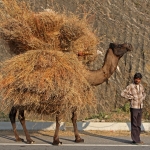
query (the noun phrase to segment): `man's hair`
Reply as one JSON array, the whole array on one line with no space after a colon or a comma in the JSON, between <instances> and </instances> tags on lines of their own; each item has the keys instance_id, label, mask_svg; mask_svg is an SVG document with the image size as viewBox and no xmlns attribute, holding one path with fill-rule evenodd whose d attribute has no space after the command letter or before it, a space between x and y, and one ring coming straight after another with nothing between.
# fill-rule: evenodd
<instances>
[{"instance_id":1,"label":"man's hair","mask_svg":"<svg viewBox=\"0 0 150 150\"><path fill-rule=\"evenodd\" d=\"M140 80L142 77L141 73L135 73L134 78L135 79L139 78Z\"/></svg>"}]
</instances>

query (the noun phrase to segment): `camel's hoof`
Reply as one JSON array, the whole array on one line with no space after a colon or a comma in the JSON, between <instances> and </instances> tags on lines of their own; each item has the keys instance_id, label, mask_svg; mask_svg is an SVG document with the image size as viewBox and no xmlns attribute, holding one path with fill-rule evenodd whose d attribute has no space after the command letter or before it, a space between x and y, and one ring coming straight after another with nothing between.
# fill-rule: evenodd
<instances>
[{"instance_id":1,"label":"camel's hoof","mask_svg":"<svg viewBox=\"0 0 150 150\"><path fill-rule=\"evenodd\" d=\"M28 144L32 144L36 142L32 140L28 140L27 143Z\"/></svg>"},{"instance_id":2,"label":"camel's hoof","mask_svg":"<svg viewBox=\"0 0 150 150\"><path fill-rule=\"evenodd\" d=\"M24 139L20 138L15 140L17 141L15 142L24 142Z\"/></svg>"},{"instance_id":3,"label":"camel's hoof","mask_svg":"<svg viewBox=\"0 0 150 150\"><path fill-rule=\"evenodd\" d=\"M52 145L56 145L57 146L62 144L62 142L58 141L53 141Z\"/></svg>"},{"instance_id":4,"label":"camel's hoof","mask_svg":"<svg viewBox=\"0 0 150 150\"><path fill-rule=\"evenodd\" d=\"M78 143L84 142L84 139L80 139L82 138L78 139L75 139L75 142Z\"/></svg>"}]
</instances>

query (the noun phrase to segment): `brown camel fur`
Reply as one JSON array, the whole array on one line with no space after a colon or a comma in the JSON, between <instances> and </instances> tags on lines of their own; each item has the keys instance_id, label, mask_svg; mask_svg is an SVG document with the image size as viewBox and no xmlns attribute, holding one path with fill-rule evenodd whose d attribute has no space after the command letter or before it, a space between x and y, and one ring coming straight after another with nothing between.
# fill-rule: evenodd
<instances>
[{"instance_id":1,"label":"brown camel fur","mask_svg":"<svg viewBox=\"0 0 150 150\"><path fill-rule=\"evenodd\" d=\"M131 51L132 49L132 45L127 43L121 44L110 43L109 48L106 53L103 66L100 70L91 71L89 70L84 71L86 72L84 76L91 85L94 86L101 84L109 78L113 73L116 69L120 58L128 51ZM18 119L19 119L22 126L25 134L26 136L27 143L31 144L35 142L31 139L29 134L26 128L25 122L25 118L24 113L25 108L21 107L17 107L13 106L9 114L9 116L13 129L16 140L17 141L24 141L19 136L16 129L15 119L17 111L19 111ZM75 142L84 142L84 139L81 138L78 132L77 125L76 120L77 122L77 106L73 108L72 114L72 118L71 118L73 125L75 138ZM62 118L62 114L61 112L57 112L56 115L56 127L53 139L53 145L57 145L61 143L59 139L59 132L60 122Z\"/></svg>"}]
</instances>

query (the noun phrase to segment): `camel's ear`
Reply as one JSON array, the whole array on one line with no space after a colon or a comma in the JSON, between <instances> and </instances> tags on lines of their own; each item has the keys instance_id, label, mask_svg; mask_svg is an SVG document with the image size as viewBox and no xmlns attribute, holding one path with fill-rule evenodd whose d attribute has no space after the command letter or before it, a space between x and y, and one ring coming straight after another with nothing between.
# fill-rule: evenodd
<instances>
[{"instance_id":1,"label":"camel's ear","mask_svg":"<svg viewBox=\"0 0 150 150\"><path fill-rule=\"evenodd\" d=\"M115 44L114 43L110 43L109 46L109 48L114 49L115 48Z\"/></svg>"}]
</instances>

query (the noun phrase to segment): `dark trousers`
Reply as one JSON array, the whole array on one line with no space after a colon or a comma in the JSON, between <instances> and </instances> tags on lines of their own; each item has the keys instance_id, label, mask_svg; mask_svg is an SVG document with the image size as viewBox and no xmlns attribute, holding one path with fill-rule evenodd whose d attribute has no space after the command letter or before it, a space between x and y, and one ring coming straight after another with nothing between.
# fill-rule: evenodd
<instances>
[{"instance_id":1,"label":"dark trousers","mask_svg":"<svg viewBox=\"0 0 150 150\"><path fill-rule=\"evenodd\" d=\"M137 143L140 142L140 137L141 129L141 125L142 113L142 109L138 109L130 108L131 120L131 137L133 141Z\"/></svg>"}]
</instances>

